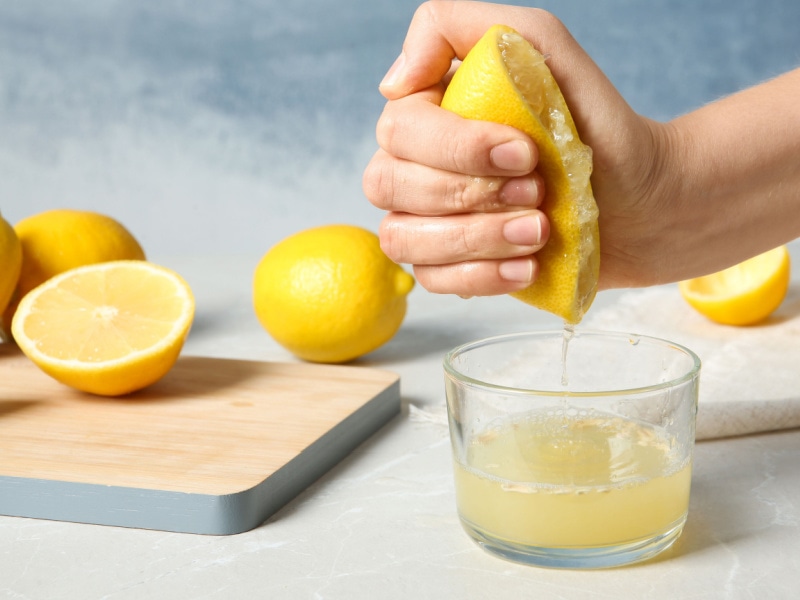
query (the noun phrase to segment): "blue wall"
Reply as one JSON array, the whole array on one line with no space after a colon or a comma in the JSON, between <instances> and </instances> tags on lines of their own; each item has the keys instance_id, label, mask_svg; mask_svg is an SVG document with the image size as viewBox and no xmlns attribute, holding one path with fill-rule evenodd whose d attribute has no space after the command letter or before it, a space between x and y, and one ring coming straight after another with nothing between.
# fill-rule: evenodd
<instances>
[{"instance_id":1,"label":"blue wall","mask_svg":"<svg viewBox=\"0 0 800 600\"><path fill-rule=\"evenodd\" d=\"M57 0L0 1L0 211L11 221L54 206L87 207L113 214L129 226L152 255L214 253L260 254L281 237L301 227L344 220L375 229L382 215L363 199L360 173L375 148L374 125L384 103L376 86L397 54L417 1L237 0ZM564 21L638 112L664 120L798 65L800 58L800 4L797 0L609 1L540 2Z\"/></svg>"}]
</instances>

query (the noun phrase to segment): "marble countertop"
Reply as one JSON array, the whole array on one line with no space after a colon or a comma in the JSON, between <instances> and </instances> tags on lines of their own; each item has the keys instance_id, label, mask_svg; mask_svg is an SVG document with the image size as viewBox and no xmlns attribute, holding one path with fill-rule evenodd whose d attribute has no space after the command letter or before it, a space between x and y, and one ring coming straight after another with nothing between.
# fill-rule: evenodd
<instances>
[{"instance_id":1,"label":"marble countertop","mask_svg":"<svg viewBox=\"0 0 800 600\"><path fill-rule=\"evenodd\" d=\"M465 300L413 290L406 321L394 340L355 364L395 371L401 376L402 413L261 526L233 536L192 535L0 516L0 597L33 599L236 598L404 599L414 598L794 598L800 589L796 576L800 554L800 506L800 431L794 430L699 442L696 447L689 520L677 544L653 561L619 569L595 571L563 571L521 566L489 555L468 539L458 523L455 508L441 368L442 354L454 345L491 334L557 325L550 317L507 297ZM214 257L209 259L166 257L160 261L184 274L197 295L197 321L185 349L186 354L272 361L294 360L260 329L249 305L251 260ZM618 303L620 292L603 292L592 310L601 311ZM798 293L796 277L791 294Z\"/></svg>"}]
</instances>

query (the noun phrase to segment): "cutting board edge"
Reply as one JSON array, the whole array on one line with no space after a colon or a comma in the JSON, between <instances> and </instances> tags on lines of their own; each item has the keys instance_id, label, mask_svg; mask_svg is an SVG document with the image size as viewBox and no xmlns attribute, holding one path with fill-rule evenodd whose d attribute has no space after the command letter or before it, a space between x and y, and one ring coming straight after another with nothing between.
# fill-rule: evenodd
<instances>
[{"instance_id":1,"label":"cutting board edge","mask_svg":"<svg viewBox=\"0 0 800 600\"><path fill-rule=\"evenodd\" d=\"M0 476L0 514L8 516L209 535L233 535L253 529L266 521L386 424L400 412L400 378L396 375L394 381L371 399L312 443L294 458L253 487L237 492L219 495L7 476Z\"/></svg>"}]
</instances>

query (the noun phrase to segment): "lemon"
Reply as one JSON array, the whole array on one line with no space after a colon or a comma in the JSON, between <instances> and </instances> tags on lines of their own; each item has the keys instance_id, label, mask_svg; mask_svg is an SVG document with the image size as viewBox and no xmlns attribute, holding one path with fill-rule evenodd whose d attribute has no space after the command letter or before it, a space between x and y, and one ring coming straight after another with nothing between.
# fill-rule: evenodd
<instances>
[{"instance_id":1,"label":"lemon","mask_svg":"<svg viewBox=\"0 0 800 600\"><path fill-rule=\"evenodd\" d=\"M253 300L255 312L261 324L275 340L299 358L312 362L337 363L349 361L378 348L392 338L402 323L406 312L406 297L413 287L415 279L384 254L374 233L359 227L347 225L328 225L305 230L288 237L274 246L263 256L255 271L253 285Z\"/></svg>"},{"instance_id":2,"label":"lemon","mask_svg":"<svg viewBox=\"0 0 800 600\"><path fill-rule=\"evenodd\" d=\"M127 394L152 384L168 372L178 358L194 316L194 299L188 284L172 270L139 260L106 262L72 269L50 279L27 294L20 303L12 321L12 333L21 350L45 372L60 382L83 391L108 396Z\"/></svg>"},{"instance_id":3,"label":"lemon","mask_svg":"<svg viewBox=\"0 0 800 600\"><path fill-rule=\"evenodd\" d=\"M780 246L719 272L685 281L679 283L679 290L684 299L699 312L708 318L720 324L744 326L757 323L764 320L778 308L787 294L791 275L790 256L786 246Z\"/></svg>"},{"instance_id":4,"label":"lemon","mask_svg":"<svg viewBox=\"0 0 800 600\"><path fill-rule=\"evenodd\" d=\"M76 267L114 260L145 260L145 254L136 239L123 225L111 217L91 211L67 209L55 209L32 215L18 222L14 227L22 248L22 264L18 284L11 301L3 314L3 325L7 328L10 324L19 301L30 291L51 277Z\"/></svg>"},{"instance_id":5,"label":"lemon","mask_svg":"<svg viewBox=\"0 0 800 600\"><path fill-rule=\"evenodd\" d=\"M591 188L592 150L582 143L564 98L542 55L512 28L496 25L488 30L467 55L456 71L444 95L441 106L465 118L488 121L509 125L529 135L539 147L539 161L537 169L545 181L546 193L541 209L550 219L551 235L545 247L536 254L540 267L538 278L530 287L511 295L529 304L552 313L573 324L579 322L592 303L596 293L600 261L598 210Z\"/></svg>"},{"instance_id":6,"label":"lemon","mask_svg":"<svg viewBox=\"0 0 800 600\"><path fill-rule=\"evenodd\" d=\"M14 226L22 245L23 261L19 284L20 297L53 276L79 266L115 260L142 260L146 257L139 243L123 225L111 217L91 211L64 209L57 209L44 212L25 218Z\"/></svg>"},{"instance_id":7,"label":"lemon","mask_svg":"<svg viewBox=\"0 0 800 600\"><path fill-rule=\"evenodd\" d=\"M0 314L4 311L11 299L18 281L21 267L22 257L21 246L18 238L14 230L6 220L0 214Z\"/></svg>"}]
</instances>

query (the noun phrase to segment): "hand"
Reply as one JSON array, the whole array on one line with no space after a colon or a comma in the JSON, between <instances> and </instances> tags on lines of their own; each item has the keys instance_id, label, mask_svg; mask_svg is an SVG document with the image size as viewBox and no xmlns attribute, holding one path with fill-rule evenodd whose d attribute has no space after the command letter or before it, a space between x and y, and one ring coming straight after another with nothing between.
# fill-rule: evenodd
<instances>
[{"instance_id":1,"label":"hand","mask_svg":"<svg viewBox=\"0 0 800 600\"><path fill-rule=\"evenodd\" d=\"M439 107L455 59L461 59L492 24L501 23L512 26L549 57L548 63L568 102L583 142L593 147L595 171L591 180L601 212L601 287L641 284L654 274L639 268L643 261L629 252L629 241L639 245L642 231L656 230L647 210L631 211L649 194L658 130L634 113L561 23L550 14L540 10L491 4L438 1L423 4L412 19L402 53L381 84L380 90L388 100L377 126L379 149L364 172L364 192L375 206L388 211L380 230L382 249L395 261L413 264L418 282L430 291L468 296L509 293L526 287L535 279L538 268L534 254L546 243L549 233L548 219L537 208L544 195L544 183L536 171L537 148L524 133L506 126L463 119Z\"/></svg>"}]
</instances>

